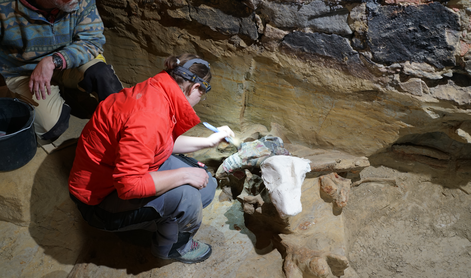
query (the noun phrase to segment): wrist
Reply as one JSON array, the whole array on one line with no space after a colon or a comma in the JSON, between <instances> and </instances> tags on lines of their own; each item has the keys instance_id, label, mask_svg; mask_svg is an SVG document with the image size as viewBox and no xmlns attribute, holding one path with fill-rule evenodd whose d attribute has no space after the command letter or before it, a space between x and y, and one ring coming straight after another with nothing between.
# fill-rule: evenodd
<instances>
[{"instance_id":1,"label":"wrist","mask_svg":"<svg viewBox=\"0 0 471 278\"><path fill-rule=\"evenodd\" d=\"M218 146L221 141L220 135L218 133L214 133L208 137L207 138L207 142L205 147L208 148Z\"/></svg>"},{"instance_id":2,"label":"wrist","mask_svg":"<svg viewBox=\"0 0 471 278\"><path fill-rule=\"evenodd\" d=\"M53 62L56 70L57 69L62 69L63 67L63 62L62 58L58 53L54 53L52 56Z\"/></svg>"},{"instance_id":3,"label":"wrist","mask_svg":"<svg viewBox=\"0 0 471 278\"><path fill-rule=\"evenodd\" d=\"M191 176L185 168L185 167L181 168L178 168L178 175L180 178L180 182L179 180L178 185L189 184L191 180Z\"/></svg>"}]
</instances>

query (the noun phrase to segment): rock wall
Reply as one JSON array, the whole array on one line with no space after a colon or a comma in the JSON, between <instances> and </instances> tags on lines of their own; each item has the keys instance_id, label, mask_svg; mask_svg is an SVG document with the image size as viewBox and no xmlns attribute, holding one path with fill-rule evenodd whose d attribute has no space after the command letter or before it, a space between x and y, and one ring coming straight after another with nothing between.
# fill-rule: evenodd
<instances>
[{"instance_id":1,"label":"rock wall","mask_svg":"<svg viewBox=\"0 0 471 278\"><path fill-rule=\"evenodd\" d=\"M210 62L214 77L208 99L195 107L202 119L215 125L227 124L240 133L255 124L261 124L270 129L281 130L289 141L311 147L334 148L358 155L371 155L387 149L396 143L417 145L447 152L447 144L432 140L440 134L458 143L463 150L469 150L471 127L471 43L470 26L471 4L464 0L441 1L423 0L343 0L286 1L252 0L237 1L221 0L204 1L168 0L99 0L98 5L106 27L107 42L104 54L124 83L133 85L159 72L166 57L184 52L195 52Z\"/></svg>"}]
</instances>

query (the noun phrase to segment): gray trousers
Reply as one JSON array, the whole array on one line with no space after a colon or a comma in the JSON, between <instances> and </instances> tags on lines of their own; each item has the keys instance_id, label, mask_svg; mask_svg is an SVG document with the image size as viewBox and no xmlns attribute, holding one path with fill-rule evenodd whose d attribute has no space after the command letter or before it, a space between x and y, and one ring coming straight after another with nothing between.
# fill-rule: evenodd
<instances>
[{"instance_id":1,"label":"gray trousers","mask_svg":"<svg viewBox=\"0 0 471 278\"><path fill-rule=\"evenodd\" d=\"M153 232L152 241L152 254L157 257L168 258L170 252L184 255L191 248L191 239L199 229L202 221L202 210L212 202L218 184L208 171L209 181L206 187L200 190L188 185L183 185L168 191L159 196L140 199L124 200L120 199L115 191L104 199L98 206L88 206L82 203L72 196L84 218L91 225L104 230L116 232L143 229ZM171 155L163 164L158 171L168 170L192 166Z\"/></svg>"}]
</instances>

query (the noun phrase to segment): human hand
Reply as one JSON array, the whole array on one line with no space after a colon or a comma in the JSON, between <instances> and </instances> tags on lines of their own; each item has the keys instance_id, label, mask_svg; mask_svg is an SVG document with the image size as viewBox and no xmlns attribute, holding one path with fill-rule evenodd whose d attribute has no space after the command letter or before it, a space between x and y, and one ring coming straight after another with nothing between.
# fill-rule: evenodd
<instances>
[{"instance_id":1,"label":"human hand","mask_svg":"<svg viewBox=\"0 0 471 278\"><path fill-rule=\"evenodd\" d=\"M187 180L186 184L188 184L198 189L201 189L206 187L208 183L209 179L207 172L204 169L195 167L185 167L180 169L185 172L185 176Z\"/></svg>"},{"instance_id":2,"label":"human hand","mask_svg":"<svg viewBox=\"0 0 471 278\"><path fill-rule=\"evenodd\" d=\"M38 100L42 99L46 99L46 94L50 96L51 90L50 84L55 67L52 56L48 56L41 60L33 71L30 77L29 86L31 93L35 95Z\"/></svg>"},{"instance_id":3,"label":"human hand","mask_svg":"<svg viewBox=\"0 0 471 278\"><path fill-rule=\"evenodd\" d=\"M224 141L226 137L235 137L235 135L233 131L227 126L222 126L217 128L218 130L218 132L211 134L208 138L208 139L210 143L210 147L213 147L217 145L222 141Z\"/></svg>"}]
</instances>

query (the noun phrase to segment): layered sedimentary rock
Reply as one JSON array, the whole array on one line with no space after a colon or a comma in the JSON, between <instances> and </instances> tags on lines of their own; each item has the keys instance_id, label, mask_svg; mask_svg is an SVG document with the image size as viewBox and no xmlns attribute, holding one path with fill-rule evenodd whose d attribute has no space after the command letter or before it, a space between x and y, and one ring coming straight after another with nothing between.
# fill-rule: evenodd
<instances>
[{"instance_id":1,"label":"layered sedimentary rock","mask_svg":"<svg viewBox=\"0 0 471 278\"><path fill-rule=\"evenodd\" d=\"M195 52L210 61L214 76L208 100L196 107L198 114L216 124L228 124L237 131L243 131L254 124L262 124L268 128L282 130L288 141L314 147L337 149L357 155L370 155L387 149L407 134L422 134L443 133L453 138L469 138L471 85L470 22L471 7L467 1L385 1L382 5L375 1L269 1L265 0L227 1L144 1L104 0L97 3L107 28L106 34L108 39L105 54L124 83L132 85L160 72L164 57L185 52ZM444 146L435 146L438 150L446 151Z\"/></svg>"}]
</instances>

